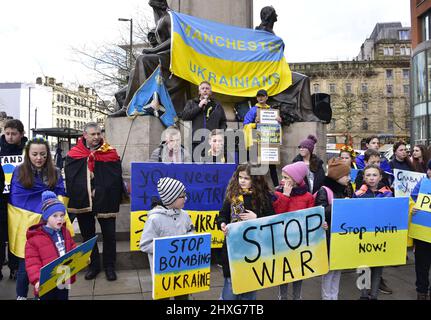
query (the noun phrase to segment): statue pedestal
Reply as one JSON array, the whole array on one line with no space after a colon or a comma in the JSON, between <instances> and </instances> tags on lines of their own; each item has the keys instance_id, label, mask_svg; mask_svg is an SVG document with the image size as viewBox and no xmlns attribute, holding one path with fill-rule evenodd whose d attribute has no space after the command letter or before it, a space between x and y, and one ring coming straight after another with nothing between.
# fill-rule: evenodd
<instances>
[{"instance_id":1,"label":"statue pedestal","mask_svg":"<svg viewBox=\"0 0 431 320\"><path fill-rule=\"evenodd\" d=\"M139 116L135 119L126 117L112 118L107 117L105 124L105 139L112 147L116 148L119 155L122 160L123 177L126 181L130 181L131 162L147 162L152 152L161 143L161 135L165 127L158 118L151 116Z\"/></svg>"},{"instance_id":2,"label":"statue pedestal","mask_svg":"<svg viewBox=\"0 0 431 320\"><path fill-rule=\"evenodd\" d=\"M315 136L318 141L315 146L314 151L315 154L326 163L326 124L319 122L299 122L291 124L290 126L283 126L283 144L280 149L281 157L281 166L283 166L291 163L294 157L299 154L298 146L301 141L307 138L308 135L311 134Z\"/></svg>"}]
</instances>

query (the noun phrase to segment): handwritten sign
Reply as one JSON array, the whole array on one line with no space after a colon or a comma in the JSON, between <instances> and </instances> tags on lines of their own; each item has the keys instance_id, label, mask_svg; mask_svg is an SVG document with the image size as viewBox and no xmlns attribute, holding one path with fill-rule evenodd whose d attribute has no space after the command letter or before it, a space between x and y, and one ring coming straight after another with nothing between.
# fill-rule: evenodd
<instances>
[{"instance_id":1,"label":"handwritten sign","mask_svg":"<svg viewBox=\"0 0 431 320\"><path fill-rule=\"evenodd\" d=\"M360 199L334 199L332 210L330 258L330 269L335 270L356 268L360 266L385 266L406 264L408 216L409 198L403 198L382 198Z\"/></svg>"},{"instance_id":2,"label":"handwritten sign","mask_svg":"<svg viewBox=\"0 0 431 320\"><path fill-rule=\"evenodd\" d=\"M6 194L10 192L10 185L12 177L13 172L17 166L24 162L24 156L22 155L14 155L12 156L0 156L0 159L2 167L4 172L5 178L5 187L3 193Z\"/></svg>"},{"instance_id":3,"label":"handwritten sign","mask_svg":"<svg viewBox=\"0 0 431 320\"><path fill-rule=\"evenodd\" d=\"M239 294L321 275L328 273L328 257L325 232L322 227L324 219L324 210L322 206L313 208L251 220L229 224L228 228L227 245L233 292Z\"/></svg>"},{"instance_id":4,"label":"handwritten sign","mask_svg":"<svg viewBox=\"0 0 431 320\"><path fill-rule=\"evenodd\" d=\"M264 109L258 108L257 110L257 114L259 121L260 124L279 124L277 120L277 119L279 116L279 110L277 109Z\"/></svg>"},{"instance_id":5,"label":"handwritten sign","mask_svg":"<svg viewBox=\"0 0 431 320\"><path fill-rule=\"evenodd\" d=\"M213 239L213 247L220 247L223 240L222 234L215 225L215 218L219 211L222 207L226 189L230 179L236 168L236 164L223 164L209 163L203 164L189 163L185 164L163 163L131 163L131 214L130 243L132 251L139 250L139 242L145 221L146 214L151 208L151 201L153 198L158 199L157 184L158 180L163 177L170 177L180 181L186 186L187 200L184 209L190 214L192 219L196 224L196 229L200 232L211 232Z\"/></svg>"},{"instance_id":6,"label":"handwritten sign","mask_svg":"<svg viewBox=\"0 0 431 320\"><path fill-rule=\"evenodd\" d=\"M40 272L40 279L39 296L43 295L55 288L62 285L74 275L83 269L87 267L90 256L97 239L97 235L84 243L43 267Z\"/></svg>"},{"instance_id":7,"label":"handwritten sign","mask_svg":"<svg viewBox=\"0 0 431 320\"><path fill-rule=\"evenodd\" d=\"M403 170L394 169L394 185L395 197L409 197L411 193L416 185L422 178L426 176L426 174L422 173L415 172Z\"/></svg>"},{"instance_id":8,"label":"handwritten sign","mask_svg":"<svg viewBox=\"0 0 431 320\"><path fill-rule=\"evenodd\" d=\"M153 277L153 299L160 299L210 290L210 272L211 250L211 234L202 234L200 235L192 235L172 237L156 238L153 243L153 264L154 268Z\"/></svg>"}]
</instances>

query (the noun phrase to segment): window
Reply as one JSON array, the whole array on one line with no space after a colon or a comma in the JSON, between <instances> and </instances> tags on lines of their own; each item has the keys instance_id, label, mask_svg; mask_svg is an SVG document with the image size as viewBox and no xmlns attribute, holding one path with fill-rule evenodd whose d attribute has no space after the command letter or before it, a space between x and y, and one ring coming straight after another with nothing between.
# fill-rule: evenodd
<instances>
[{"instance_id":1,"label":"window","mask_svg":"<svg viewBox=\"0 0 431 320\"><path fill-rule=\"evenodd\" d=\"M425 41L430 40L429 23L429 16L427 13L422 19L422 37L423 37L422 41Z\"/></svg>"},{"instance_id":2,"label":"window","mask_svg":"<svg viewBox=\"0 0 431 320\"><path fill-rule=\"evenodd\" d=\"M362 108L363 112L368 112L368 103L367 101L363 101L362 104Z\"/></svg>"},{"instance_id":3,"label":"window","mask_svg":"<svg viewBox=\"0 0 431 320\"><path fill-rule=\"evenodd\" d=\"M61 95L57 94L57 101L60 102L60 96Z\"/></svg>"},{"instance_id":4,"label":"window","mask_svg":"<svg viewBox=\"0 0 431 320\"><path fill-rule=\"evenodd\" d=\"M409 85L403 85L403 92L405 95L409 95L410 91L410 89Z\"/></svg>"},{"instance_id":5,"label":"window","mask_svg":"<svg viewBox=\"0 0 431 320\"><path fill-rule=\"evenodd\" d=\"M393 93L393 85L386 85L386 89L387 95L392 95Z\"/></svg>"},{"instance_id":6,"label":"window","mask_svg":"<svg viewBox=\"0 0 431 320\"><path fill-rule=\"evenodd\" d=\"M386 79L391 80L393 79L393 70L391 69L387 69L386 72Z\"/></svg>"},{"instance_id":7,"label":"window","mask_svg":"<svg viewBox=\"0 0 431 320\"><path fill-rule=\"evenodd\" d=\"M60 106L57 106L57 114L60 114Z\"/></svg>"},{"instance_id":8,"label":"window","mask_svg":"<svg viewBox=\"0 0 431 320\"><path fill-rule=\"evenodd\" d=\"M330 83L332 84L329 84L329 92L332 93L336 93L336 85L334 83Z\"/></svg>"},{"instance_id":9,"label":"window","mask_svg":"<svg viewBox=\"0 0 431 320\"><path fill-rule=\"evenodd\" d=\"M406 47L405 51L406 49L406 55L409 56L411 55L411 48L410 47Z\"/></svg>"},{"instance_id":10,"label":"window","mask_svg":"<svg viewBox=\"0 0 431 320\"><path fill-rule=\"evenodd\" d=\"M410 76L410 70L408 69L403 69L403 79L408 80L409 80Z\"/></svg>"},{"instance_id":11,"label":"window","mask_svg":"<svg viewBox=\"0 0 431 320\"><path fill-rule=\"evenodd\" d=\"M365 131L369 130L368 129L368 120L369 119L365 118L363 119L362 120L362 124L361 129Z\"/></svg>"},{"instance_id":12,"label":"window","mask_svg":"<svg viewBox=\"0 0 431 320\"><path fill-rule=\"evenodd\" d=\"M362 93L368 93L368 84L366 83L362 83L361 88Z\"/></svg>"},{"instance_id":13,"label":"window","mask_svg":"<svg viewBox=\"0 0 431 320\"><path fill-rule=\"evenodd\" d=\"M60 119L57 118L56 121L57 125L57 129L60 125Z\"/></svg>"},{"instance_id":14,"label":"window","mask_svg":"<svg viewBox=\"0 0 431 320\"><path fill-rule=\"evenodd\" d=\"M387 122L388 126L388 131L393 131L394 129L394 124L392 120L388 120L388 124Z\"/></svg>"},{"instance_id":15,"label":"window","mask_svg":"<svg viewBox=\"0 0 431 320\"><path fill-rule=\"evenodd\" d=\"M392 47L384 47L384 55L387 56L393 56L394 54L394 48Z\"/></svg>"},{"instance_id":16,"label":"window","mask_svg":"<svg viewBox=\"0 0 431 320\"><path fill-rule=\"evenodd\" d=\"M410 40L410 32L407 30L399 30L399 40Z\"/></svg>"},{"instance_id":17,"label":"window","mask_svg":"<svg viewBox=\"0 0 431 320\"><path fill-rule=\"evenodd\" d=\"M393 106L393 102L392 100L388 100L387 103L387 110L388 114L393 114L394 110Z\"/></svg>"},{"instance_id":18,"label":"window","mask_svg":"<svg viewBox=\"0 0 431 320\"><path fill-rule=\"evenodd\" d=\"M320 85L318 84L313 84L313 92L316 93L320 93Z\"/></svg>"},{"instance_id":19,"label":"window","mask_svg":"<svg viewBox=\"0 0 431 320\"><path fill-rule=\"evenodd\" d=\"M70 128L70 120L67 120L67 127Z\"/></svg>"},{"instance_id":20,"label":"window","mask_svg":"<svg viewBox=\"0 0 431 320\"><path fill-rule=\"evenodd\" d=\"M346 93L348 94L352 93L352 87L351 83L347 83L346 86Z\"/></svg>"}]
</instances>

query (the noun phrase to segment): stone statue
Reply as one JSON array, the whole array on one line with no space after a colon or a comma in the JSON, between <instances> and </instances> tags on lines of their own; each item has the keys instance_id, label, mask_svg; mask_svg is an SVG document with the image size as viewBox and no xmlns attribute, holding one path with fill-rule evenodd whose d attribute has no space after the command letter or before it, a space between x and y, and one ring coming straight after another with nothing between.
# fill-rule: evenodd
<instances>
[{"instance_id":1,"label":"stone statue","mask_svg":"<svg viewBox=\"0 0 431 320\"><path fill-rule=\"evenodd\" d=\"M271 33L274 34L273 28L274 24L277 20L277 15L275 9L271 6L267 6L263 8L262 9L260 13L261 20L261 24L254 29L259 30L263 30Z\"/></svg>"},{"instance_id":2,"label":"stone statue","mask_svg":"<svg viewBox=\"0 0 431 320\"><path fill-rule=\"evenodd\" d=\"M150 76L160 63L163 77L167 88L174 106L177 113L181 112L184 107L186 100L186 90L188 83L182 79L170 74L169 68L170 64L171 28L171 22L168 10L169 8L166 0L150 0L149 4L153 9L154 17L156 26L154 30L156 42L149 38L150 44L156 46L152 47L144 48L141 55L136 59L135 66L130 73L129 80L124 99L123 101L117 101L123 108L109 116L116 117L126 116L126 109L134 94L145 81ZM123 90L123 87L116 95Z\"/></svg>"}]
</instances>

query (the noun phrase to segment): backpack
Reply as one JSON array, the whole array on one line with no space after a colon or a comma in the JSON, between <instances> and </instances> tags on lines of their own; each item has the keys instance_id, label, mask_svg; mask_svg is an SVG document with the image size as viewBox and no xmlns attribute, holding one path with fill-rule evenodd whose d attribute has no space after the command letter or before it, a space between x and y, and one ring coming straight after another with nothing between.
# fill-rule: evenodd
<instances>
[{"instance_id":1,"label":"backpack","mask_svg":"<svg viewBox=\"0 0 431 320\"><path fill-rule=\"evenodd\" d=\"M252 106L251 101L249 100L241 102L235 104L234 106L235 116L238 122L244 122L244 120L245 116Z\"/></svg>"},{"instance_id":2,"label":"backpack","mask_svg":"<svg viewBox=\"0 0 431 320\"><path fill-rule=\"evenodd\" d=\"M334 195L332 190L329 188L325 186L322 186L323 190L324 188L327 194L327 199L330 206L333 202ZM316 199L317 197L317 195L319 191L317 191L313 194L313 198Z\"/></svg>"}]
</instances>

